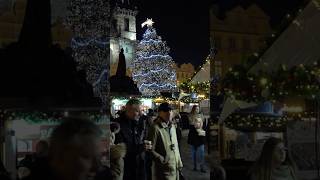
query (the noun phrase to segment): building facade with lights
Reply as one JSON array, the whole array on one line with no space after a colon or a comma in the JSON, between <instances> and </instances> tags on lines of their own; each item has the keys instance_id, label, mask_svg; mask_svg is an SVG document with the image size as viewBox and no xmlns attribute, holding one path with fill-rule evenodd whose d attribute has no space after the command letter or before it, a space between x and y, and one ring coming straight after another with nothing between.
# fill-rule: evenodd
<instances>
[{"instance_id":1,"label":"building facade with lights","mask_svg":"<svg viewBox=\"0 0 320 180\"><path fill-rule=\"evenodd\" d=\"M176 71L177 79L177 83L179 84L188 80L193 77L194 73L195 73L195 69L194 65L193 65L190 63L186 63L180 64L180 65L176 63L174 67L174 68Z\"/></svg>"},{"instance_id":2,"label":"building facade with lights","mask_svg":"<svg viewBox=\"0 0 320 180\"><path fill-rule=\"evenodd\" d=\"M246 8L239 6L235 7L229 11L225 12L225 16L222 17L218 16L219 12L219 8L214 5L210 8L210 36L211 42L214 46L217 51L214 62L210 64L214 74L219 76L223 76L232 66L239 64L248 57L266 45L264 42L265 38L272 32L271 27L269 22L269 18L261 8L254 4Z\"/></svg>"}]
</instances>

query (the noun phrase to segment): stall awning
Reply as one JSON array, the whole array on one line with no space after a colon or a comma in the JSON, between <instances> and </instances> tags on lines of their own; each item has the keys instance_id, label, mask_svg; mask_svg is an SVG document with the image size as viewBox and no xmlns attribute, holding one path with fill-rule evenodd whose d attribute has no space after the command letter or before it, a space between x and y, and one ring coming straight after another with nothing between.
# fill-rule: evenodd
<instances>
[{"instance_id":1,"label":"stall awning","mask_svg":"<svg viewBox=\"0 0 320 180\"><path fill-rule=\"evenodd\" d=\"M208 60L202 67L200 71L192 78L191 83L203 82L210 81L210 63Z\"/></svg>"},{"instance_id":2,"label":"stall awning","mask_svg":"<svg viewBox=\"0 0 320 180\"><path fill-rule=\"evenodd\" d=\"M320 59L320 5L320 0L312 0L301 13L293 22L280 36L268 50L262 55L261 59L251 70L251 72L255 73L261 70L267 72L271 72L279 67L280 65L285 64L289 68L296 65L302 64L307 65L311 65Z\"/></svg>"}]
</instances>

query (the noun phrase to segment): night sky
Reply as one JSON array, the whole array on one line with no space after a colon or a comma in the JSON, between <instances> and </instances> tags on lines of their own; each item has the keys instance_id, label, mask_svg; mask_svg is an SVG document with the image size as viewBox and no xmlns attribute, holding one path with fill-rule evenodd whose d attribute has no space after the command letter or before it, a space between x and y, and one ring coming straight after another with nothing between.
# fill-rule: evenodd
<instances>
[{"instance_id":1,"label":"night sky","mask_svg":"<svg viewBox=\"0 0 320 180\"><path fill-rule=\"evenodd\" d=\"M289 12L300 4L304 0L255 0L257 1L249 0L210 0L187 1L179 0L162 0L158 1L150 0L138 0L137 2L139 13L137 17L137 28L138 33L137 38L141 41L144 29L141 29L141 23L145 21L148 18L152 18L155 22L154 26L157 30L157 33L166 41L171 50L171 54L170 54L177 63L187 63L189 62L197 66L202 64L207 56L210 48L209 37L209 5L214 3L219 5L222 10L222 14L235 6L239 5L246 7L255 2L271 17L271 24L274 28L280 23L282 18Z\"/></svg>"}]
</instances>

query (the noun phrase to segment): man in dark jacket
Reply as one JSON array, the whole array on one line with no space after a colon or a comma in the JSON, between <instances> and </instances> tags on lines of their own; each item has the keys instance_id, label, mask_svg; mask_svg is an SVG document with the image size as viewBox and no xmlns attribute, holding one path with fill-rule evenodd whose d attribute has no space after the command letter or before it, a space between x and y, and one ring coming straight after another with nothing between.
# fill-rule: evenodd
<instances>
[{"instance_id":1,"label":"man in dark jacket","mask_svg":"<svg viewBox=\"0 0 320 180\"><path fill-rule=\"evenodd\" d=\"M143 138L144 130L139 120L141 114L140 110L141 106L141 102L136 99L131 99L127 102L124 113L118 118L114 120L120 124L120 132L116 134L115 140L115 144L125 143L127 148L127 152L124 161L124 175L123 180L138 180L142 179L139 175L141 165L140 159L140 155L143 151L143 142L144 136Z\"/></svg>"}]
</instances>

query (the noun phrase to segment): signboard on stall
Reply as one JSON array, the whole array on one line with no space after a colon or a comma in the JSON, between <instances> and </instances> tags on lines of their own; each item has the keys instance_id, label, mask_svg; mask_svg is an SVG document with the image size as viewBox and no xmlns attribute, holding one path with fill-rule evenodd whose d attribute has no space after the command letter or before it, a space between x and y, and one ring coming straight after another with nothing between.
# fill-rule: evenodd
<instances>
[{"instance_id":1,"label":"signboard on stall","mask_svg":"<svg viewBox=\"0 0 320 180\"><path fill-rule=\"evenodd\" d=\"M290 123L287 129L287 136L288 148L292 158L296 165L298 170L297 174L300 179L307 180L315 179L317 176L316 144L315 137L315 121L295 121L297 122Z\"/></svg>"}]
</instances>

